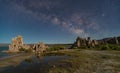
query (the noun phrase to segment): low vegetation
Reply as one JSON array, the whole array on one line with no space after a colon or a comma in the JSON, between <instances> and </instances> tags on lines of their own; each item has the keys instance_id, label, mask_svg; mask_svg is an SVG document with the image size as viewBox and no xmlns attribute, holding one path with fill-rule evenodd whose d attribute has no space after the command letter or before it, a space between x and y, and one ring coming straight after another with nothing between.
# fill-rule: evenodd
<instances>
[{"instance_id":1,"label":"low vegetation","mask_svg":"<svg viewBox=\"0 0 120 73\"><path fill-rule=\"evenodd\" d=\"M20 48L19 51L22 52L28 53L32 52L32 49L30 49Z\"/></svg>"},{"instance_id":2,"label":"low vegetation","mask_svg":"<svg viewBox=\"0 0 120 73\"><path fill-rule=\"evenodd\" d=\"M111 51L109 50L113 51L112 50L120 51L120 45L110 44L102 44L98 45L94 46L95 47L88 45L90 46L84 46L71 48L74 49L82 49L95 50L100 50L98 51L107 50Z\"/></svg>"},{"instance_id":3,"label":"low vegetation","mask_svg":"<svg viewBox=\"0 0 120 73\"><path fill-rule=\"evenodd\" d=\"M65 49L65 47L63 46L53 46L49 48L48 47L47 51L57 51Z\"/></svg>"},{"instance_id":4,"label":"low vegetation","mask_svg":"<svg viewBox=\"0 0 120 73\"><path fill-rule=\"evenodd\" d=\"M34 61L30 58L26 58L25 61L25 62L32 63Z\"/></svg>"},{"instance_id":5,"label":"low vegetation","mask_svg":"<svg viewBox=\"0 0 120 73\"><path fill-rule=\"evenodd\" d=\"M118 51L112 51L110 52L106 51L102 51L86 50L82 50L76 49L76 50L60 51L57 53L65 53L63 54L67 55L71 57L68 59L62 60L58 62L57 61L54 65L54 67L50 68L48 73L119 73L120 71L120 51L118 55Z\"/></svg>"},{"instance_id":6,"label":"low vegetation","mask_svg":"<svg viewBox=\"0 0 120 73\"><path fill-rule=\"evenodd\" d=\"M98 50L115 50L120 51L120 45L108 44L104 45L98 45L94 47Z\"/></svg>"},{"instance_id":7,"label":"low vegetation","mask_svg":"<svg viewBox=\"0 0 120 73\"><path fill-rule=\"evenodd\" d=\"M101 44L103 45L97 45L93 47L91 46L82 46L78 48L76 47L69 50L62 50L57 47L53 48L52 49L51 51L47 52L46 51L46 55L66 55L71 57L68 59L62 60L54 64L55 65L51 68L50 68L48 73L119 73L120 71L120 45L108 44L103 44L105 45Z\"/></svg>"}]
</instances>

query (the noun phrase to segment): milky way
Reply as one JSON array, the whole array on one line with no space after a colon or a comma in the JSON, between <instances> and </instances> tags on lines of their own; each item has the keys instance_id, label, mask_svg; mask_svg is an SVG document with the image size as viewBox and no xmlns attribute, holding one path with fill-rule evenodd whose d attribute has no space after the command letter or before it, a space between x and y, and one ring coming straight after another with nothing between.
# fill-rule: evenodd
<instances>
[{"instance_id":1,"label":"milky way","mask_svg":"<svg viewBox=\"0 0 120 73\"><path fill-rule=\"evenodd\" d=\"M107 35L102 33L110 33L110 29L112 28L112 30L119 29L115 27L119 27L120 23L119 18L120 20L120 13L119 15L120 9L120 1L118 0L82 0L1 0L1 2L3 6L7 6L14 9L16 11L14 11L15 13L18 12L21 14L29 14L32 18L42 22L44 23L47 22L45 25L52 25L60 27L60 28L65 30L72 34L79 36L91 36L100 35L102 34L103 36ZM112 34L114 34L113 31ZM46 24L49 23L51 24Z\"/></svg>"}]
</instances>

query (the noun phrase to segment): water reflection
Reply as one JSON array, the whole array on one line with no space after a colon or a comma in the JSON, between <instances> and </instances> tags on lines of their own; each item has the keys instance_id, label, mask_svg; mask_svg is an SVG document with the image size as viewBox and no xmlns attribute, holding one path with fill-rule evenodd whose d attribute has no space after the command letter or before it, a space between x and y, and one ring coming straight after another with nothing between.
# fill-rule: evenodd
<instances>
[{"instance_id":1,"label":"water reflection","mask_svg":"<svg viewBox=\"0 0 120 73\"><path fill-rule=\"evenodd\" d=\"M8 72L15 73L13 72L18 71L22 73L23 73L23 70L27 70L26 69L30 71L33 70L31 71L38 70L43 70L44 68L48 68L49 66L49 65L62 59L65 59L69 57L67 56L42 56L38 58L39 57L33 56L29 58L26 58L28 59L21 61L23 62L19 62L21 63L15 66L11 66L7 67L0 71L2 73L10 73Z\"/></svg>"}]
</instances>

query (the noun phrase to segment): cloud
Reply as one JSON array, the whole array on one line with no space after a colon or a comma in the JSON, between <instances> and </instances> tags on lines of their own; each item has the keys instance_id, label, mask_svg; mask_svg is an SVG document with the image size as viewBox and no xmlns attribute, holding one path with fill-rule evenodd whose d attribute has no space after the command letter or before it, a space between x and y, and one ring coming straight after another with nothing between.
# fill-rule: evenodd
<instances>
[{"instance_id":1,"label":"cloud","mask_svg":"<svg viewBox=\"0 0 120 73\"><path fill-rule=\"evenodd\" d=\"M87 31L88 29L91 30L96 30L94 31L98 30L99 26L94 20L92 15L91 17L88 13L84 13L81 9L81 13L79 10L79 13L77 12L75 7L73 7L75 11L71 11L72 8L67 8L72 6L69 5L69 4L61 2L60 0L50 0L52 1L48 0L33 0L35 1L31 0L20 0L18 3L16 0L12 0L12 3L11 3L16 10L21 11L24 13L29 14L35 18L44 22L46 22L46 21L56 25L61 26L61 28L65 29L71 33L75 34L76 35L87 35L91 32Z\"/></svg>"}]
</instances>

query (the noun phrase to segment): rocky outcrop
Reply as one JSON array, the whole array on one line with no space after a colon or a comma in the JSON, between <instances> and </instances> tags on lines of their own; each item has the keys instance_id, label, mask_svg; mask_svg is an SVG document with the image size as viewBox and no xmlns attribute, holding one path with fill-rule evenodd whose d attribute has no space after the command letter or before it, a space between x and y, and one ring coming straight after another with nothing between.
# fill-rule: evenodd
<instances>
[{"instance_id":1,"label":"rocky outcrop","mask_svg":"<svg viewBox=\"0 0 120 73\"><path fill-rule=\"evenodd\" d=\"M33 48L33 52L38 56L42 55L40 54L43 53L45 51L47 51L45 50L49 47L44 44L45 43L40 42L36 44L34 44Z\"/></svg>"},{"instance_id":2,"label":"rocky outcrop","mask_svg":"<svg viewBox=\"0 0 120 73\"><path fill-rule=\"evenodd\" d=\"M21 37L20 35L12 39L10 46L9 44L9 48L8 52L20 52L21 47L22 48L25 49L29 49L31 47L29 45L25 45L23 42L23 40L22 35Z\"/></svg>"},{"instance_id":3,"label":"rocky outcrop","mask_svg":"<svg viewBox=\"0 0 120 73\"><path fill-rule=\"evenodd\" d=\"M114 37L115 43L115 44L119 44L118 38L116 37Z\"/></svg>"},{"instance_id":4,"label":"rocky outcrop","mask_svg":"<svg viewBox=\"0 0 120 73\"><path fill-rule=\"evenodd\" d=\"M91 40L91 38L89 36L87 39L79 37L78 36L75 42L72 46L71 48L84 46L93 46L93 47L98 44L98 41L96 40Z\"/></svg>"},{"instance_id":5,"label":"rocky outcrop","mask_svg":"<svg viewBox=\"0 0 120 73\"><path fill-rule=\"evenodd\" d=\"M86 46L86 39L78 37L77 38L75 42L72 47L75 47Z\"/></svg>"},{"instance_id":6,"label":"rocky outcrop","mask_svg":"<svg viewBox=\"0 0 120 73\"><path fill-rule=\"evenodd\" d=\"M118 44L116 45L120 44L120 37L109 37L111 38L106 38L99 40L98 40L100 44Z\"/></svg>"},{"instance_id":7,"label":"rocky outcrop","mask_svg":"<svg viewBox=\"0 0 120 73\"><path fill-rule=\"evenodd\" d=\"M85 46L83 47L89 46L87 47L92 46L93 47L97 45L104 44L111 44L120 45L120 37L114 37L106 38L99 40L91 40L91 38L89 36L87 39L79 37L78 36L75 42L72 46L71 48L77 47L81 47Z\"/></svg>"},{"instance_id":8,"label":"rocky outcrop","mask_svg":"<svg viewBox=\"0 0 120 73\"><path fill-rule=\"evenodd\" d=\"M35 54L39 55L43 52L49 47L44 44L45 43L40 42L36 44L29 46L31 45L28 45L24 44L22 36L20 36L20 35L12 39L11 44L9 46L9 50L5 52L21 52L21 49L23 51L27 50L25 51L29 51L29 50L34 52Z\"/></svg>"}]
</instances>

